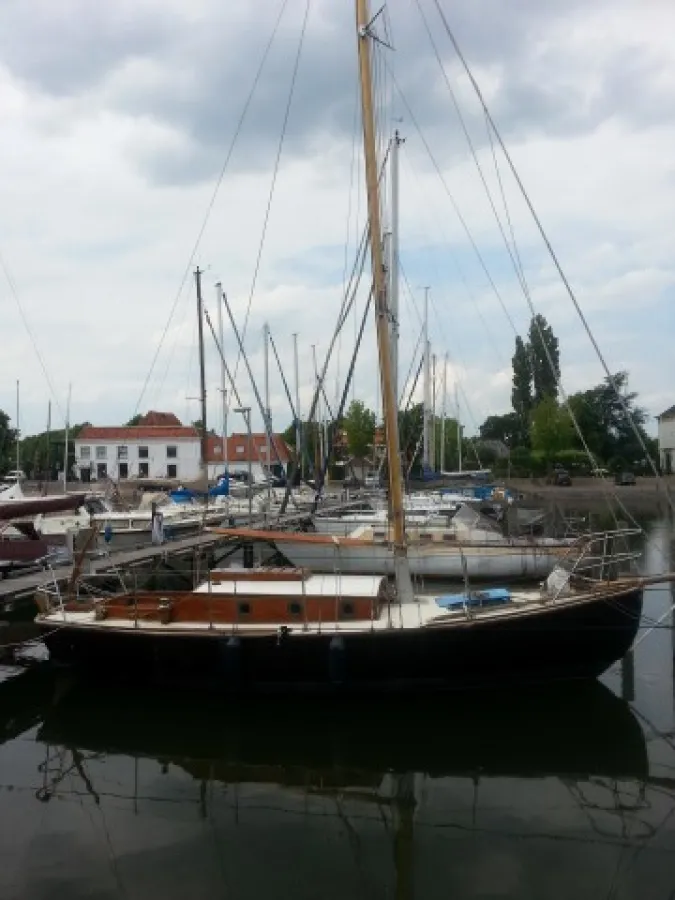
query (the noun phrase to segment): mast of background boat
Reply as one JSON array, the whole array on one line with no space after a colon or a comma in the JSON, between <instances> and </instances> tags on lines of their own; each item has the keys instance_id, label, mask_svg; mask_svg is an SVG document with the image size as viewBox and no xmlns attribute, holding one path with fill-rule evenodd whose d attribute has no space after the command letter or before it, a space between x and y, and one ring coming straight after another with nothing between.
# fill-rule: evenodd
<instances>
[{"instance_id":1,"label":"mast of background boat","mask_svg":"<svg viewBox=\"0 0 675 900\"><path fill-rule=\"evenodd\" d=\"M455 381L455 400L457 424L458 459L458 471L462 472L462 433L460 419L460 413L458 389L458 385Z\"/></svg>"},{"instance_id":2,"label":"mast of background boat","mask_svg":"<svg viewBox=\"0 0 675 900\"><path fill-rule=\"evenodd\" d=\"M46 474L44 492L46 494L48 490L48 485L51 481L51 399L48 399L47 433Z\"/></svg>"},{"instance_id":3,"label":"mast of background boat","mask_svg":"<svg viewBox=\"0 0 675 900\"><path fill-rule=\"evenodd\" d=\"M389 243L389 303L391 327L392 367L392 378L394 394L398 402L398 356L399 334L399 148L403 141L396 129L390 145L391 211L391 233Z\"/></svg>"},{"instance_id":4,"label":"mast of background boat","mask_svg":"<svg viewBox=\"0 0 675 900\"><path fill-rule=\"evenodd\" d=\"M302 446L300 401L299 378L298 347L297 340L299 334L293 333L294 353L294 370L295 384L296 406L296 425L295 429L296 439L296 455L299 465L299 470L303 481L305 476L304 463L304 455Z\"/></svg>"},{"instance_id":5,"label":"mast of background boat","mask_svg":"<svg viewBox=\"0 0 675 900\"><path fill-rule=\"evenodd\" d=\"M440 461L440 470L442 474L446 467L445 444L445 429L447 410L447 374L448 356L446 352L444 357L443 368L442 406L441 433Z\"/></svg>"},{"instance_id":6,"label":"mast of background boat","mask_svg":"<svg viewBox=\"0 0 675 900\"><path fill-rule=\"evenodd\" d=\"M269 327L268 323L264 323L263 327L264 349L264 380L265 402L266 430L266 449L267 483L268 513L271 506L271 430L272 426L270 404L269 358L269 346L270 342L269 333Z\"/></svg>"},{"instance_id":7,"label":"mast of background boat","mask_svg":"<svg viewBox=\"0 0 675 900\"><path fill-rule=\"evenodd\" d=\"M200 467L204 484L204 490L208 504L208 468L207 435L206 393L204 348L203 329L203 304L201 286L201 271L198 266L194 274L195 278L197 302L200 379L201 423L201 454Z\"/></svg>"},{"instance_id":8,"label":"mast of background boat","mask_svg":"<svg viewBox=\"0 0 675 900\"><path fill-rule=\"evenodd\" d=\"M16 466L17 474L20 470L20 383L18 379L16 381Z\"/></svg>"},{"instance_id":9,"label":"mast of background boat","mask_svg":"<svg viewBox=\"0 0 675 900\"><path fill-rule=\"evenodd\" d=\"M66 410L65 431L64 438L65 436L63 475L63 485L64 493L67 492L68 462L69 448L70 409L71 403L72 384L69 383Z\"/></svg>"},{"instance_id":10,"label":"mast of background boat","mask_svg":"<svg viewBox=\"0 0 675 900\"><path fill-rule=\"evenodd\" d=\"M315 426L314 453L314 474L315 490L318 489L318 474L322 468L323 455L322 450L322 417L323 399L319 389L319 378L316 355L316 345L312 343L312 355L315 385L315 390L318 395L318 399L315 418L314 422Z\"/></svg>"},{"instance_id":11,"label":"mast of background boat","mask_svg":"<svg viewBox=\"0 0 675 900\"><path fill-rule=\"evenodd\" d=\"M430 462L430 423L429 419L430 401L430 343L428 337L428 297L430 288L428 286L424 288L425 294L424 310L423 333L424 358L423 373L423 469L425 473L429 471L431 467Z\"/></svg>"},{"instance_id":12,"label":"mast of background boat","mask_svg":"<svg viewBox=\"0 0 675 900\"><path fill-rule=\"evenodd\" d=\"M432 471L436 473L437 467L437 430L436 407L436 366L437 358L435 352L432 356L432 367L431 390L432 397L431 412L431 432L432 436L431 447L431 463Z\"/></svg>"},{"instance_id":13,"label":"mast of background boat","mask_svg":"<svg viewBox=\"0 0 675 900\"><path fill-rule=\"evenodd\" d=\"M228 471L228 452L227 447L228 419L228 414L225 361L224 362L224 355L221 359L221 382L222 412L222 432L221 434L224 471ZM218 324L220 348L224 354L224 332L222 310L222 285L219 281L216 285Z\"/></svg>"},{"instance_id":14,"label":"mast of background boat","mask_svg":"<svg viewBox=\"0 0 675 900\"><path fill-rule=\"evenodd\" d=\"M402 478L398 428L397 403L393 388L391 364L391 346L388 323L388 313L382 254L380 212L371 72L369 18L367 0L356 0L356 19L358 32L358 49L368 210L369 229L379 362L381 373L382 398L386 440L389 484L388 501L394 539L394 568L399 601L408 601L413 599L412 585L408 563L402 497Z\"/></svg>"}]
</instances>

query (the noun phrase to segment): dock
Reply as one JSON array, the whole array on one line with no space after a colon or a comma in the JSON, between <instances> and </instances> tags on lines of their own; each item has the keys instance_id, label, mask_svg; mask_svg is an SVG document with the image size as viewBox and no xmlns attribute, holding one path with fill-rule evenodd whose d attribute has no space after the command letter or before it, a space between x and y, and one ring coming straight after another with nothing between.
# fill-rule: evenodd
<instances>
[{"instance_id":1,"label":"dock","mask_svg":"<svg viewBox=\"0 0 675 900\"><path fill-rule=\"evenodd\" d=\"M88 554L82 567L82 573L88 575L100 575L120 569L130 569L154 563L169 563L170 559L184 560L198 556L204 562L213 564L216 546L231 543L229 536L206 531L188 537L166 541L158 546L150 544L133 549L105 551L101 550ZM33 602L35 591L41 586L48 584L61 587L67 584L72 577L74 568L73 564L44 568L28 573L13 575L0 580L0 620L11 616ZM310 515L306 510L285 515L282 519L271 519L260 516L252 520L251 527L256 530L272 528L279 529L293 529ZM353 507L360 502L353 500L321 508L321 514L335 514Z\"/></svg>"}]
</instances>

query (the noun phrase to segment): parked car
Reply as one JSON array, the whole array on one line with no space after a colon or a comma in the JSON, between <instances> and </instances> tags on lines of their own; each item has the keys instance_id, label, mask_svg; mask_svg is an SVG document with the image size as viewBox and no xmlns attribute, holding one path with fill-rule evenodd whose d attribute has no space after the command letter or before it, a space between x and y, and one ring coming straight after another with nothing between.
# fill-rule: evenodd
<instances>
[{"instance_id":1,"label":"parked car","mask_svg":"<svg viewBox=\"0 0 675 900\"><path fill-rule=\"evenodd\" d=\"M572 486L572 481L570 475L564 468L556 468L549 479L548 478L549 483L555 486Z\"/></svg>"},{"instance_id":2,"label":"parked car","mask_svg":"<svg viewBox=\"0 0 675 900\"><path fill-rule=\"evenodd\" d=\"M361 487L361 483L358 478L352 475L345 478L342 483L342 488L357 488Z\"/></svg>"},{"instance_id":3,"label":"parked car","mask_svg":"<svg viewBox=\"0 0 675 900\"><path fill-rule=\"evenodd\" d=\"M615 476L615 485L627 486L636 485L636 479L634 473L628 471L623 472L619 473Z\"/></svg>"},{"instance_id":4,"label":"parked car","mask_svg":"<svg viewBox=\"0 0 675 900\"><path fill-rule=\"evenodd\" d=\"M22 482L26 480L26 476L23 470L12 470L7 473L4 479L5 481L10 482Z\"/></svg>"}]
</instances>

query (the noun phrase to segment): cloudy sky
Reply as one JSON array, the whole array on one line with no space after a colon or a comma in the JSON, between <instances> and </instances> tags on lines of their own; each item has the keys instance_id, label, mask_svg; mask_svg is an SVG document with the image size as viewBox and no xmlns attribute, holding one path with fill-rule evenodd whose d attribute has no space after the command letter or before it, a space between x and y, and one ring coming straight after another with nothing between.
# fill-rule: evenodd
<instances>
[{"instance_id":1,"label":"cloudy sky","mask_svg":"<svg viewBox=\"0 0 675 900\"><path fill-rule=\"evenodd\" d=\"M98 5L85 0L5 0L0 6L0 255L1 407L14 418L16 378L21 381L21 423L24 434L44 429L51 397L55 426L62 420L72 382L71 420L115 425L148 408L171 410L187 422L199 416L193 266L203 267L206 304L215 320L214 282L222 280L241 328L251 299L245 343L262 388L262 325L267 319L288 376L292 380L292 333L298 332L303 406L310 398L312 344L325 353L365 217L357 100L353 4L311 0L302 41L307 1L127 0ZM442 5L611 369L629 369L631 385L653 416L675 402L672 345L675 293L675 69L670 44L675 25L672 0L456 0ZM406 137L400 154L401 228L401 379L406 375L419 330L424 284L431 287L430 329L436 354L450 356L449 384L458 379L463 418L470 431L489 414L508 411L514 331L527 328L528 309L453 104L452 87L502 224L509 232L485 123L431 0L391 0L377 30L395 49L378 46L376 96L383 146L393 126ZM501 157L497 157L509 214L534 306L546 315L560 339L564 383L571 392L598 382L603 372ZM378 401L372 324L356 369L356 394L373 405ZM327 390L332 404L353 347L354 321L349 318ZM218 362L207 340L209 412L218 426ZM273 367L272 403L275 425L284 428L291 418L280 381ZM244 403L255 403L244 367L239 364L237 381ZM297 73L284 139L280 141L296 59ZM250 101L252 86L277 20L278 28ZM238 354L228 327L224 346L233 368ZM262 246L261 240L279 147L279 165ZM484 263L479 260L454 207L458 208Z\"/></svg>"}]
</instances>

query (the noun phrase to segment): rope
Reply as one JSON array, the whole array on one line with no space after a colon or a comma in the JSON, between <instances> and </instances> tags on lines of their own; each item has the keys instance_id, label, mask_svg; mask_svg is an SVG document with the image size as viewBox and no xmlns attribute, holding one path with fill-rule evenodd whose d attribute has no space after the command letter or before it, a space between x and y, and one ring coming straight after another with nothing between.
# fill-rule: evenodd
<instances>
[{"instance_id":1,"label":"rope","mask_svg":"<svg viewBox=\"0 0 675 900\"><path fill-rule=\"evenodd\" d=\"M452 193L449 188L446 180L426 138L408 102L406 97L396 79L392 76L393 81L399 95L427 153L438 178L469 241L483 271L515 336L519 333L498 289L469 227Z\"/></svg>"},{"instance_id":2,"label":"rope","mask_svg":"<svg viewBox=\"0 0 675 900\"><path fill-rule=\"evenodd\" d=\"M285 109L281 132L278 144L271 183L264 218L262 232L258 248L242 331L242 348L245 341L253 297L257 283L266 237L282 154L297 78L298 71L303 47L310 7L310 0L306 0L305 10L293 67L289 92ZM241 358L241 348L236 359L234 370L234 378L236 379Z\"/></svg>"},{"instance_id":3,"label":"rope","mask_svg":"<svg viewBox=\"0 0 675 900\"><path fill-rule=\"evenodd\" d=\"M7 282L23 323L41 367L54 402L61 417L66 421L66 417L63 412L42 356L37 345L37 343L22 306L15 283L10 273L6 263L0 252L0 266Z\"/></svg>"},{"instance_id":4,"label":"rope","mask_svg":"<svg viewBox=\"0 0 675 900\"><path fill-rule=\"evenodd\" d=\"M276 37L284 13L288 4L288 0L283 0L270 36L265 47L250 90L243 107L224 161L191 252L176 294L171 307L170 313L162 333L134 411L134 416L138 413L159 355L174 316L179 301L190 273L219 192L223 180L256 90L272 46Z\"/></svg>"},{"instance_id":5,"label":"rope","mask_svg":"<svg viewBox=\"0 0 675 900\"><path fill-rule=\"evenodd\" d=\"M622 395L618 390L614 377L610 370L564 271L503 140L501 134L492 117L471 69L461 51L438 0L433 0L447 34L482 107L485 117L499 144L522 196L525 201L553 263L606 375L608 381L615 393L620 405L658 484L664 488L667 501L671 511L675 512L675 505L669 489L658 471L632 415Z\"/></svg>"}]
</instances>

